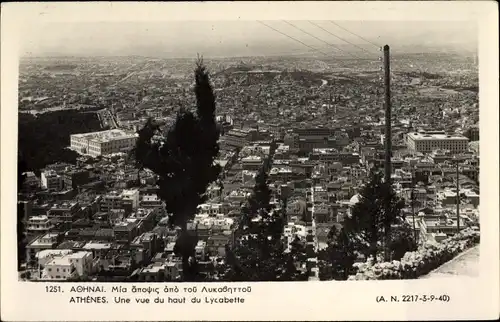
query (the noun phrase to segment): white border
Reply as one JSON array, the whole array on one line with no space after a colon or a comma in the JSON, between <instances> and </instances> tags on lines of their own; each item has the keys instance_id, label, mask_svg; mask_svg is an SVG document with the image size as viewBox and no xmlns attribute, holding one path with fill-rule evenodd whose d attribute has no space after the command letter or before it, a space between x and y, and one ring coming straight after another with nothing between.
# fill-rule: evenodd
<instances>
[{"instance_id":1,"label":"white border","mask_svg":"<svg viewBox=\"0 0 500 322\"><path fill-rule=\"evenodd\" d=\"M348 2L288 3L283 2L201 3L14 3L2 4L1 53L1 198L1 317L5 321L76 320L304 320L337 320L482 319L499 318L499 272L498 143L498 9L494 1L453 2L375 2ZM68 294L45 294L42 284L18 283L15 264L16 248L16 181L17 131L17 48L20 33L38 23L53 21L136 21L189 20L238 20L450 20L477 20L480 27L479 39L481 152L481 277L476 279L462 278L437 280L366 282L269 283L252 284L252 296L246 296L246 304L218 305L131 305L67 304ZM404 294L448 294L451 298L450 303L375 303L375 295L391 296Z\"/></svg>"}]
</instances>

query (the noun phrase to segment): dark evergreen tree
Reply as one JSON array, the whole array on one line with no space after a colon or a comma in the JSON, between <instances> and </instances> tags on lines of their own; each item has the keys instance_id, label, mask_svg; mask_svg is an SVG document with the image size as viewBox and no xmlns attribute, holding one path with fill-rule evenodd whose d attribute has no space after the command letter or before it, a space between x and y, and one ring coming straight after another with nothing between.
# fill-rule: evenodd
<instances>
[{"instance_id":1,"label":"dark evergreen tree","mask_svg":"<svg viewBox=\"0 0 500 322\"><path fill-rule=\"evenodd\" d=\"M400 260L406 252L416 251L418 245L414 235L413 230L410 224L405 223L401 225L393 228L388 247L391 254L391 258L394 260Z\"/></svg>"},{"instance_id":2,"label":"dark evergreen tree","mask_svg":"<svg viewBox=\"0 0 500 322\"><path fill-rule=\"evenodd\" d=\"M271 209L270 203L271 199L271 192L268 185L268 176L266 166L262 166L255 179L256 182L254 188L253 194L249 200L250 212L253 213L257 213L260 209L268 211Z\"/></svg>"},{"instance_id":3,"label":"dark evergreen tree","mask_svg":"<svg viewBox=\"0 0 500 322\"><path fill-rule=\"evenodd\" d=\"M328 237L328 244L327 248L321 251L319 255L320 263L320 279L325 280L329 280L333 279L338 280L346 280L353 270L353 265L357 257L354 246L346 232L342 227L339 231L336 226L333 226L329 232Z\"/></svg>"},{"instance_id":4,"label":"dark evergreen tree","mask_svg":"<svg viewBox=\"0 0 500 322\"><path fill-rule=\"evenodd\" d=\"M307 277L306 270L302 271L296 270L296 266L300 267L301 269L306 267L307 263L307 253L305 243L296 236L290 244L289 262L293 263L294 267L289 268L289 271L292 275L292 280L301 280L301 276L303 278Z\"/></svg>"},{"instance_id":5,"label":"dark evergreen tree","mask_svg":"<svg viewBox=\"0 0 500 322\"><path fill-rule=\"evenodd\" d=\"M223 275L221 279L227 281L298 281L307 279L307 274L297 269L295 264L297 259L303 259L303 251L299 244L292 247L292 251L287 253L285 244L282 238L278 238L275 232L277 223L280 218L280 215L263 213L264 215L259 222L255 223L253 232L244 234L239 237L233 249L227 249L226 264Z\"/></svg>"},{"instance_id":6,"label":"dark evergreen tree","mask_svg":"<svg viewBox=\"0 0 500 322\"><path fill-rule=\"evenodd\" d=\"M96 113L91 113L74 110L61 110L57 111L37 114L36 116L26 113L19 113L18 118L18 149L23 155L23 160L26 164L26 171L33 171L38 175L40 170L49 164L57 162L67 162L75 165L78 156L77 152L67 149L70 144L70 135L76 133L83 133L104 130L107 128L102 128Z\"/></svg>"},{"instance_id":7,"label":"dark evergreen tree","mask_svg":"<svg viewBox=\"0 0 500 322\"><path fill-rule=\"evenodd\" d=\"M292 252L286 252L286 245L282 237L284 222L281 212L273 211L270 201L271 193L267 183L266 167L263 167L257 177L253 192L247 203L242 208L242 212L236 234L236 243L232 249L227 247L226 265L222 270L221 279L228 281L295 281L307 279L307 274L297 269L296 264L298 260L304 260L305 247L297 243L292 244Z\"/></svg>"},{"instance_id":8,"label":"dark evergreen tree","mask_svg":"<svg viewBox=\"0 0 500 322\"><path fill-rule=\"evenodd\" d=\"M187 223L194 218L198 205L206 201L207 197L206 192L207 187L218 178L221 168L214 161L219 152L218 140L219 134L215 117L216 102L208 73L202 59L198 59L195 71L195 78L196 114L183 108L178 113L175 123L160 141L152 141L154 134L160 134L158 125L150 121L140 130L136 148L136 161L139 167L150 169L158 175L159 197L165 202L167 212L172 215L168 218L170 225L174 227L180 227L180 233L173 251L183 259L183 277L185 281L192 281L197 279L196 265L194 258L194 249L197 243L197 237L187 231Z\"/></svg>"},{"instance_id":9,"label":"dark evergreen tree","mask_svg":"<svg viewBox=\"0 0 500 322\"><path fill-rule=\"evenodd\" d=\"M364 257L372 256L376 258L377 253L383 249L384 239L386 229L389 225L400 224L402 219L401 210L404 206L404 202L396 196L392 188L387 184L382 181L382 174L378 172L373 172L370 181L361 189L360 196L360 201L352 208L352 215L347 217L344 222L345 233L353 243L355 250L366 256Z\"/></svg>"},{"instance_id":10,"label":"dark evergreen tree","mask_svg":"<svg viewBox=\"0 0 500 322\"><path fill-rule=\"evenodd\" d=\"M17 257L18 269L20 269L22 263L25 260L26 238L24 220L24 209L22 204L18 202L17 205ZM22 152L19 152L18 155L17 184L17 189L18 195L22 190L22 188L26 177L25 173L27 170L27 166Z\"/></svg>"}]
</instances>

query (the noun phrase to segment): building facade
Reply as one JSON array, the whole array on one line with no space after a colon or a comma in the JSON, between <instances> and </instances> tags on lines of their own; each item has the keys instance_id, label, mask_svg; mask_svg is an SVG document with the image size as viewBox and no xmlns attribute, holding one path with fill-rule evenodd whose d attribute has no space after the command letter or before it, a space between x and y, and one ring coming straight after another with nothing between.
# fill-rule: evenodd
<instances>
[{"instance_id":1,"label":"building facade","mask_svg":"<svg viewBox=\"0 0 500 322\"><path fill-rule=\"evenodd\" d=\"M43 189L46 189L52 191L59 191L63 189L63 185L64 183L63 178L59 175L53 170L48 170L41 173L41 185Z\"/></svg>"},{"instance_id":2,"label":"building facade","mask_svg":"<svg viewBox=\"0 0 500 322\"><path fill-rule=\"evenodd\" d=\"M416 152L429 153L435 150L448 150L454 153L458 153L462 152L467 151L468 147L468 140L465 136L452 135L448 135L443 132L413 132L407 134L407 143L408 149Z\"/></svg>"},{"instance_id":3,"label":"building facade","mask_svg":"<svg viewBox=\"0 0 500 322\"><path fill-rule=\"evenodd\" d=\"M70 148L83 155L89 155L93 157L112 154L114 153L127 152L134 148L137 138L137 134L131 134L119 129L114 129L112 130L104 131L80 134L74 134L70 136Z\"/></svg>"}]
</instances>

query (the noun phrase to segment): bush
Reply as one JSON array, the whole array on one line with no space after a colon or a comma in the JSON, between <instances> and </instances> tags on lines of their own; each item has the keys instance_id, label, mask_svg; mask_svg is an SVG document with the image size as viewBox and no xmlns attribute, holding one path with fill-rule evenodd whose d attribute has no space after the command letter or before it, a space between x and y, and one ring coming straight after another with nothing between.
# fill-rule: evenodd
<instances>
[{"instance_id":1,"label":"bush","mask_svg":"<svg viewBox=\"0 0 500 322\"><path fill-rule=\"evenodd\" d=\"M364 263L357 263L353 265L357 273L350 276L348 280L383 280L406 279L415 279L426 274L452 259L459 254L471 247L478 244L480 240L479 232L467 229L455 235L446 239L440 243L427 243L421 246L417 251L405 253L400 261L384 262L375 263L370 260Z\"/></svg>"}]
</instances>

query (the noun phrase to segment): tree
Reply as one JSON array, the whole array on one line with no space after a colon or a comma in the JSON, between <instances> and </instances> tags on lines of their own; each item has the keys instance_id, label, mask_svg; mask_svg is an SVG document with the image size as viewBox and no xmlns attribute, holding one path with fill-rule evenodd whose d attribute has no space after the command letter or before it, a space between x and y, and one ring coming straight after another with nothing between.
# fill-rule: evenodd
<instances>
[{"instance_id":1,"label":"tree","mask_svg":"<svg viewBox=\"0 0 500 322\"><path fill-rule=\"evenodd\" d=\"M198 205L207 200L206 190L209 185L218 178L221 168L214 161L219 152L218 140L220 135L217 126L215 116L216 103L208 72L200 57L196 63L195 78L196 113L183 109L178 112L175 123L160 140L153 141L153 136L159 134L159 126L150 121L138 132L139 136L136 147L136 161L138 166L152 170L158 176L159 196L165 203L167 211L170 215L169 222L172 227L180 227L180 232L173 252L182 257L183 267L183 280L192 281L197 278L196 266L194 258L194 250L197 243L197 237L187 231L187 223L194 218Z\"/></svg>"},{"instance_id":2,"label":"tree","mask_svg":"<svg viewBox=\"0 0 500 322\"><path fill-rule=\"evenodd\" d=\"M345 233L354 244L354 249L367 257L371 256L375 259L382 248L387 231L387 227L395 224L399 224L402 218L401 210L405 204L401 199L397 198L392 188L389 184L382 182L382 174L378 172L373 172L369 181L362 189L360 193L360 201L353 207L351 216L347 217L344 222Z\"/></svg>"},{"instance_id":3,"label":"tree","mask_svg":"<svg viewBox=\"0 0 500 322\"><path fill-rule=\"evenodd\" d=\"M388 248L391 253L392 260L400 260L406 252L416 251L418 245L414 235L412 227L407 223L405 223L393 229L389 243Z\"/></svg>"},{"instance_id":4,"label":"tree","mask_svg":"<svg viewBox=\"0 0 500 322\"><path fill-rule=\"evenodd\" d=\"M319 258L321 263L323 264L320 268L320 278L323 280L329 280L333 279L338 280L346 280L352 271L354 263L357 257L354 246L345 230L343 228L339 230L333 225L328 235L328 244L327 248L320 252Z\"/></svg>"},{"instance_id":5,"label":"tree","mask_svg":"<svg viewBox=\"0 0 500 322\"><path fill-rule=\"evenodd\" d=\"M25 253L26 243L26 238L24 220L24 208L22 204L18 202L17 205L17 255L18 269L20 269L22 263L25 259L26 251ZM21 191L26 177L25 171L26 172L27 165L22 152L20 151L18 155L17 183L17 187L18 195Z\"/></svg>"},{"instance_id":6,"label":"tree","mask_svg":"<svg viewBox=\"0 0 500 322\"><path fill-rule=\"evenodd\" d=\"M290 251L288 256L289 263L293 264L293 267L289 267L288 270L289 274L291 274L290 280L299 280L306 279L307 275L306 271L301 271L296 269L296 265L302 268L307 264L307 253L305 244L297 235L290 244Z\"/></svg>"},{"instance_id":7,"label":"tree","mask_svg":"<svg viewBox=\"0 0 500 322\"><path fill-rule=\"evenodd\" d=\"M33 171L37 173L47 165L57 162L66 162L74 164L79 154L66 148L70 145L70 134L91 132L103 130L96 113L90 113L73 110L60 110L60 111L41 113L35 116L27 113L19 113L18 118L19 123L18 150L22 153L24 162L26 163L26 171Z\"/></svg>"},{"instance_id":8,"label":"tree","mask_svg":"<svg viewBox=\"0 0 500 322\"><path fill-rule=\"evenodd\" d=\"M302 259L301 255L302 253L300 245L292 246L292 252L286 253L286 246L281 236L277 237L276 232L276 226L279 226L281 216L275 212L267 213L263 212L261 216L260 221L256 222L252 233L246 233L241 235L232 249L227 248L226 265L221 279L227 281L295 281L307 279L307 275L297 269L295 264L297 259Z\"/></svg>"},{"instance_id":9,"label":"tree","mask_svg":"<svg viewBox=\"0 0 500 322\"><path fill-rule=\"evenodd\" d=\"M268 211L271 209L270 203L271 197L271 192L268 186L268 175L267 170L265 165L260 168L260 169L255 179L256 182L254 188L252 197L249 200L250 212L257 213L259 209L262 209Z\"/></svg>"},{"instance_id":10,"label":"tree","mask_svg":"<svg viewBox=\"0 0 500 322\"><path fill-rule=\"evenodd\" d=\"M236 242L233 248L226 247L226 264L222 271L220 279L227 281L295 281L307 279L307 274L297 269L295 264L300 260L304 261L305 247L299 242L292 243L291 252L286 252L286 245L282 237L284 222L281 212L274 211L270 203L271 193L267 183L267 167L263 166L257 177L253 192L248 201L242 208L242 212L236 233Z\"/></svg>"}]
</instances>

